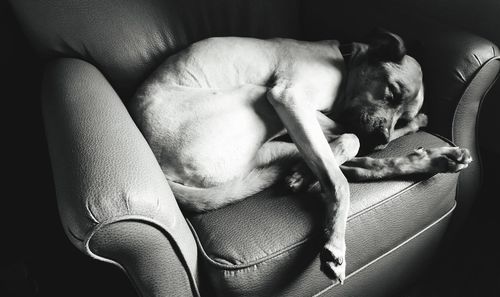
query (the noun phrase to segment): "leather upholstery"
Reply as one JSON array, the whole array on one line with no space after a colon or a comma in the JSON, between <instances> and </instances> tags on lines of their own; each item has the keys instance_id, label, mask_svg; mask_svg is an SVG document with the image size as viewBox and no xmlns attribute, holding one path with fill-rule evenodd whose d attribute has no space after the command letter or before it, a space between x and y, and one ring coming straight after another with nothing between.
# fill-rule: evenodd
<instances>
[{"instance_id":1,"label":"leather upholstery","mask_svg":"<svg viewBox=\"0 0 500 297\"><path fill-rule=\"evenodd\" d=\"M424 75L425 95L424 110L429 117L428 130L452 140L456 145L469 149L475 162L461 175L460 190L457 197L459 202L454 219L457 224L456 228L464 221L481 183L480 157L478 153L477 124L480 104L497 78L499 71L500 51L496 45L476 35L451 28L407 11L399 5L383 5L378 1L368 1L358 0L337 2L324 0L311 0L304 6L303 15L304 36L311 40L327 39L334 36L344 42L364 39L374 27L382 27L399 34L405 39L410 53L421 63Z\"/></svg>"},{"instance_id":2,"label":"leather upholstery","mask_svg":"<svg viewBox=\"0 0 500 297\"><path fill-rule=\"evenodd\" d=\"M407 284L414 284L420 281L429 281L421 275L425 275L435 259L435 254L428 252L437 250L442 243L442 239L447 229L451 215L452 210L444 215L434 223L428 226L413 237L409 238L390 251L382 255L361 269L357 270L349 275L349 279L341 286L329 286L313 296L330 297L363 296L377 297L398 296L406 296L408 292Z\"/></svg>"},{"instance_id":3,"label":"leather upholstery","mask_svg":"<svg viewBox=\"0 0 500 297\"><path fill-rule=\"evenodd\" d=\"M92 238L89 247L92 252L118 264L125 272L142 297L155 296L196 296L197 294L194 290L180 256L169 238L160 230L152 225L132 219L111 223L100 229ZM150 269L154 266L158 269Z\"/></svg>"},{"instance_id":4,"label":"leather upholstery","mask_svg":"<svg viewBox=\"0 0 500 297\"><path fill-rule=\"evenodd\" d=\"M500 74L500 56L489 60L481 67L481 71L477 71L474 76L468 83L457 105L454 115L452 125L452 140L461 146L471 148L475 162L471 163L467 171L462 172L460 176L460 181L458 185L458 190L457 201L460 206L456 211L453 217L453 221L459 224L452 224L453 234L459 228L461 223L465 221L474 202L472 198L479 192L482 184L482 161L479 152L478 130L479 112L483 101L498 78Z\"/></svg>"},{"instance_id":5,"label":"leather upholstery","mask_svg":"<svg viewBox=\"0 0 500 297\"><path fill-rule=\"evenodd\" d=\"M131 219L153 225L173 238L173 242L183 256L182 261L194 284L194 277L197 273L197 256L196 245L191 233L154 156L145 140L131 118L122 102L102 75L95 67L84 61L66 58L57 60L48 64L43 84L42 97L43 114L54 176L59 209L64 229L73 244L86 253L98 258L88 247L88 242L96 231L114 222Z\"/></svg>"},{"instance_id":6,"label":"leather upholstery","mask_svg":"<svg viewBox=\"0 0 500 297\"><path fill-rule=\"evenodd\" d=\"M322 209L317 197L309 194L291 195L282 187L276 186L241 202L209 213L189 216L189 221L193 229L204 260L203 267L218 296L289 296L294 295L289 289L291 279L300 278L300 283L307 283L310 291L299 290L295 294L299 296L311 295L327 287L330 282L319 270L319 263L316 256L322 243L318 241ZM351 274L407 239L415 235L448 213L455 205L455 191L458 174L439 174L431 177L423 177L379 182L351 183L351 204L346 234L347 254L347 274ZM424 131L395 140L385 150L372 154L376 157L402 156L421 146L430 148L449 145L444 141ZM304 269L309 272L304 276Z\"/></svg>"},{"instance_id":7,"label":"leather upholstery","mask_svg":"<svg viewBox=\"0 0 500 297\"><path fill-rule=\"evenodd\" d=\"M43 57L71 57L83 59L97 67L111 83L121 97L126 98L130 96L147 75L169 55L196 41L212 36L234 35L267 38L273 36L298 37L298 0L217 0L213 1L195 0L144 0L140 1L132 0L69 0L65 1L53 0L44 1L16 0L11 2L27 34Z\"/></svg>"},{"instance_id":8,"label":"leather upholstery","mask_svg":"<svg viewBox=\"0 0 500 297\"><path fill-rule=\"evenodd\" d=\"M194 295L198 294L197 277L206 287L210 269L214 288L222 292L256 292L270 287L256 288L256 280L269 279L274 280L277 288L266 291L292 295L319 291L326 287L326 280L319 274L316 255L318 243L314 241L314 207L307 209L297 200L278 195L266 200L267 192L228 209L236 209L252 204L253 219L221 209L217 219L214 214L190 219L205 250L217 243L221 250L211 254L226 267L271 254L301 238L311 239L261 265L222 271L196 250L196 241L165 182L157 162L130 117L124 105L135 89L163 59L192 42L211 36L239 35L264 38L277 36L312 40L336 38L343 42L363 39L374 26L383 26L401 35L424 68L426 110L430 118L429 131L451 139L459 145L468 147L477 157L475 124L481 101L498 74L498 48L485 39L428 21L421 17L395 10L379 1L283 0L111 0L107 1L87 0L10 0L25 33L47 64L42 95L43 112L62 223L70 239L80 250L97 259L113 262L125 268L143 296L162 294L167 283L176 286L178 292L190 287ZM386 200L381 199L408 187L409 181L354 186L352 213L364 214L351 217L349 235L349 272L353 271L407 238L408 243L376 262L359 270L345 286L324 292L327 296L341 294L363 296L393 288L395 281L403 285L414 275L420 259L432 251L446 226L446 218L416 237L412 236L452 207L456 175L434 177ZM212 233L225 216L231 219L242 219L253 227L253 240L245 239L252 248L247 251L233 241L224 244ZM479 185L480 163L476 161L460 178L457 213L465 214L474 200ZM410 140L440 142L426 133L399 141L400 150L422 145ZM165 250L145 248L147 256L133 250L141 248L138 239L163 246ZM172 268L135 266L130 263L150 263L154 260ZM391 269L398 260L408 264L407 268ZM185 277L165 272L185 270ZM145 226L126 229L131 221ZM279 233L276 227L292 229L289 233ZM426 206L425 210L409 205L413 202ZM275 207L283 198L288 202L282 207ZM221 228L221 233L243 239ZM417 211L405 213L405 206ZM417 221L408 221L404 216L411 216ZM212 295L203 287L201 293ZM201 233L204 227L211 233ZM179 257L169 261L164 257ZM383 233L384 228L395 231ZM242 281L242 276L253 276Z\"/></svg>"}]
</instances>

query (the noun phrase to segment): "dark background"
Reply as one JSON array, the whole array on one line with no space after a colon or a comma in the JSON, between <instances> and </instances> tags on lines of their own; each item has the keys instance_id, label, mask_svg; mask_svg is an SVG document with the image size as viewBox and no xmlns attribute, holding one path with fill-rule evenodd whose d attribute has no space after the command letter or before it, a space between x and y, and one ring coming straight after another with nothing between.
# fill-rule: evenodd
<instances>
[{"instance_id":1,"label":"dark background","mask_svg":"<svg viewBox=\"0 0 500 297\"><path fill-rule=\"evenodd\" d=\"M63 232L59 219L40 109L39 97L42 72L42 64L26 40L11 11L10 6L2 0L0 6L0 70L2 74L0 81L0 97L2 101L2 169L3 173L1 202L0 281L0 296L135 296L133 289L123 273L112 265L92 260L73 247ZM497 239L500 222L497 185L500 181L498 170L500 163L499 127L500 83L491 92L495 95L483 104L480 118L479 133L482 157L485 170L482 193L477 199L470 218L455 240L450 243L436 260L436 266L422 280L416 280L415 288L410 288L406 296L493 296L493 292L500 292L500 274L497 268L500 264L500 246ZM408 8L446 23L474 32L500 45L500 0L476 0L472 3L466 0L432 0L410 1L403 1Z\"/></svg>"},{"instance_id":2,"label":"dark background","mask_svg":"<svg viewBox=\"0 0 500 297\"><path fill-rule=\"evenodd\" d=\"M59 218L47 147L45 139L40 107L40 88L42 76L42 64L24 36L12 12L9 4L0 0L0 69L2 73L0 81L1 114L2 140L2 191L0 209L0 293L0 297L29 296L57 297L62 296L136 296L126 277L117 267L91 259L80 252L69 241L63 231Z\"/></svg>"}]
</instances>

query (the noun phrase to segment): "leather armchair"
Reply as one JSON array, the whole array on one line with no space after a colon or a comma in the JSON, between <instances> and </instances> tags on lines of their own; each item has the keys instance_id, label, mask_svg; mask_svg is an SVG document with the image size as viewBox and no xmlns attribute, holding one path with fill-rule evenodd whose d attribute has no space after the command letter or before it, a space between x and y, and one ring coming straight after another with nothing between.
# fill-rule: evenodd
<instances>
[{"instance_id":1,"label":"leather armchair","mask_svg":"<svg viewBox=\"0 0 500 297\"><path fill-rule=\"evenodd\" d=\"M44 120L56 188L59 211L66 235L76 247L93 258L118 265L129 277L140 296L375 296L390 296L414 281L429 264L448 227L457 228L469 210L480 185L481 164L477 148L477 120L481 103L498 76L500 65L497 46L482 38L434 23L398 9L362 1L239 0L188 1L170 0L92 0L42 1L16 0L11 3L26 33L46 63L41 97ZM195 41L212 36L286 37L311 40L338 39L343 42L360 40L376 26L382 26L401 35L423 67L426 90L426 111L431 122L427 130L396 140L375 156L403 155L419 146L429 147L456 144L470 149L476 162L461 174L441 174L410 179L351 184L352 200L347 232L348 278L343 286L333 286L319 270L318 206L312 197L287 193L278 185L240 203L206 214L186 215L180 210L149 147L127 112L126 105L137 86L167 57Z\"/></svg>"}]
</instances>

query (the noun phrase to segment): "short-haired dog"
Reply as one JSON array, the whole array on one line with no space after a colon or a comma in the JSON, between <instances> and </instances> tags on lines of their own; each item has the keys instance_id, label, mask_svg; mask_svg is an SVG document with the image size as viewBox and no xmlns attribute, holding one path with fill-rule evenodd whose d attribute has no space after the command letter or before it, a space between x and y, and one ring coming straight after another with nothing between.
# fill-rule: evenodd
<instances>
[{"instance_id":1,"label":"short-haired dog","mask_svg":"<svg viewBox=\"0 0 500 297\"><path fill-rule=\"evenodd\" d=\"M405 45L400 37L390 32L380 31L373 35L370 43L354 43L340 46L339 42L332 40L308 42L280 38L267 40L233 37L210 38L195 43L178 53L167 58L139 89L128 105L130 112L152 149L181 207L187 211L201 212L216 209L248 197L285 178L291 190L318 188L326 206L324 227L325 245L320 254L322 271L333 280L343 282L345 278L345 234L350 194L348 180L371 180L417 173L456 172L466 167L472 161L467 149L452 147L418 149L406 156L384 159L357 156L359 152L382 148L393 139L416 131L427 124L427 117L419 112L423 104L424 90L421 66L414 58L406 54ZM294 160L303 162L291 167L285 165ZM283 141L285 133L292 141Z\"/></svg>"}]
</instances>

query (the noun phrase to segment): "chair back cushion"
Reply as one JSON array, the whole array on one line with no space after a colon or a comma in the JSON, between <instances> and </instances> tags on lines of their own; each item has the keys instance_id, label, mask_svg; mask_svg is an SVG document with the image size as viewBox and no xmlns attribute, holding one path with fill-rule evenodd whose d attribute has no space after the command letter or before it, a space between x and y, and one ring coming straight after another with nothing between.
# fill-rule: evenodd
<instances>
[{"instance_id":1,"label":"chair back cushion","mask_svg":"<svg viewBox=\"0 0 500 297\"><path fill-rule=\"evenodd\" d=\"M169 55L185 47L191 43L212 36L226 36L233 35L263 38L276 37L297 37L299 29L299 0L216 0L212 1L198 0L49 0L40 1L24 0L12 0L11 3L26 33L42 56L46 58L59 57L76 57L90 62L101 70L121 96L128 97L151 71Z\"/></svg>"}]
</instances>

